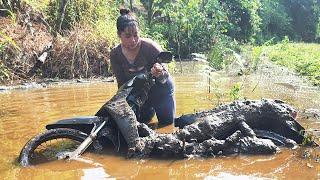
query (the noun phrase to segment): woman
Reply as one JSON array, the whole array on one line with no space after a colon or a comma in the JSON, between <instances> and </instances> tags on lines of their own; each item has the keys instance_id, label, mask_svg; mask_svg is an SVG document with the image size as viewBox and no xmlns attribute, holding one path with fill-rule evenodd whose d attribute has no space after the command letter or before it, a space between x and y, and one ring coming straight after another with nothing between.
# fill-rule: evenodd
<instances>
[{"instance_id":1,"label":"woman","mask_svg":"<svg viewBox=\"0 0 320 180\"><path fill-rule=\"evenodd\" d=\"M117 80L118 87L122 86L126 82L138 74L143 73L147 71L151 71L151 74L156 78L156 82L149 92L149 97L146 103L141 109L138 121L146 123L150 122L155 113L157 116L159 125L165 125L172 124L174 119L175 113L174 87L172 78L168 72L166 66L163 64L155 63L156 58L162 50L158 44L150 39L139 37L139 25L135 17L126 9L120 9L120 15L117 20L117 32L121 42L119 45L113 48L110 54L111 66Z\"/></svg>"}]
</instances>

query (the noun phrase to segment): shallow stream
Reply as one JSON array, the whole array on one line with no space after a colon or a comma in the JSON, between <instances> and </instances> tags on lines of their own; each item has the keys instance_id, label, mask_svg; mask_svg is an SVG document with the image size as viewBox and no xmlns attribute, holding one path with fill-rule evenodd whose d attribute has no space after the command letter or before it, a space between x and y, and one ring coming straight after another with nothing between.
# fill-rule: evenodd
<instances>
[{"instance_id":1,"label":"shallow stream","mask_svg":"<svg viewBox=\"0 0 320 180\"><path fill-rule=\"evenodd\" d=\"M95 163L90 163L74 161L70 162L58 161L27 168L22 168L17 164L16 160L23 145L33 136L43 131L46 124L54 122L61 119L78 116L92 115L109 99L116 93L116 83L96 82L94 83L81 83L70 85L57 85L46 88L26 90L14 90L0 93L0 150L0 178L5 179L97 179L101 178L132 179L199 179L232 178L255 179L282 178L291 179L320 179L320 162L307 158L301 158L305 148L299 148L295 150L287 149L282 149L281 153L273 155L263 156L233 155L235 156L203 159L171 159L161 160L147 159L141 160L127 159L114 153L108 153L96 154L88 153L83 156ZM192 62L181 64L177 62L176 67L178 72L174 74L176 90L177 116L203 110L209 109L232 100L230 90L236 83L240 83L240 90L237 94L240 98L255 99L268 98L281 99L297 108L299 112L298 117L300 123L313 133L316 137L320 136L319 132L315 131L320 129L320 120L316 112L320 110L320 90L296 80L290 73L284 72L286 75L274 72L272 68L263 69L258 73L237 77L229 77L222 73L212 72L204 65ZM173 132L174 128L170 126L157 130L161 132Z\"/></svg>"}]
</instances>

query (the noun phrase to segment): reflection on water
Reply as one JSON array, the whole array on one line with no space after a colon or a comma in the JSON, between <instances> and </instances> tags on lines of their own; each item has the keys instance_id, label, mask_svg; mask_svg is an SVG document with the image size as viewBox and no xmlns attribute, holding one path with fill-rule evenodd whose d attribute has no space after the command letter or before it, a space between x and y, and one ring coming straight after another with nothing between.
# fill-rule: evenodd
<instances>
[{"instance_id":1,"label":"reflection on water","mask_svg":"<svg viewBox=\"0 0 320 180\"><path fill-rule=\"evenodd\" d=\"M75 161L67 162L63 161L53 162L29 168L21 168L17 165L16 160L23 145L33 136L45 130L45 125L60 119L79 116L93 115L105 101L111 98L117 89L115 83L97 83L93 84L81 84L24 91L13 91L0 94L0 144L1 148L0 161L0 177L7 179L43 179L57 177L65 179L119 178L152 179L156 178L167 179L212 179L217 178L258 179L276 178L301 179L319 179L320 165L312 159L301 159L303 148L296 150L284 149L279 154L267 156L254 156L238 155L205 159L200 158L192 159L148 159L140 160L128 159L115 153L105 153L99 154L85 153L84 158L89 159L91 163L87 161ZM227 77L219 73L207 71L199 71L199 65L190 63L183 72L174 74L174 78L176 86L177 116L185 114L208 109L222 103L230 102L230 88L236 83L241 83L241 96L248 99L275 98L284 100L296 107L301 113L299 121L306 127L310 129L320 129L320 121L315 117L302 114L307 109L320 109L320 94L318 89L302 86L295 86L289 85L257 75L237 77ZM157 130L161 132L172 132L173 126Z\"/></svg>"},{"instance_id":2,"label":"reflection on water","mask_svg":"<svg viewBox=\"0 0 320 180\"><path fill-rule=\"evenodd\" d=\"M106 173L104 168L100 167L97 168L83 169L84 174L81 178L81 180L85 180L100 179L117 179L112 177Z\"/></svg>"}]
</instances>

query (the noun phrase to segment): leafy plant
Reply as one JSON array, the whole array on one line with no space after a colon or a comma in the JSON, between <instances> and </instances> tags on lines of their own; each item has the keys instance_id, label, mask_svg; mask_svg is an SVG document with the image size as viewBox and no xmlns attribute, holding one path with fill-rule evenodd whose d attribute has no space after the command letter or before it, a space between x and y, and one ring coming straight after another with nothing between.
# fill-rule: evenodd
<instances>
[{"instance_id":1,"label":"leafy plant","mask_svg":"<svg viewBox=\"0 0 320 180\"><path fill-rule=\"evenodd\" d=\"M217 37L216 42L217 43L213 44L209 52L208 56L208 60L211 66L217 70L220 70L230 63L230 60L227 58L226 57L231 54L235 51L238 50L238 46L239 47L236 41L231 41L230 38L224 35L221 35Z\"/></svg>"},{"instance_id":2,"label":"leafy plant","mask_svg":"<svg viewBox=\"0 0 320 180\"><path fill-rule=\"evenodd\" d=\"M3 50L3 48L7 45L5 44L10 44L12 45L19 50L21 50L20 48L12 38L6 35L1 31L0 32L0 38L1 38L3 39L0 46L1 46L2 50Z\"/></svg>"},{"instance_id":3,"label":"leafy plant","mask_svg":"<svg viewBox=\"0 0 320 180\"><path fill-rule=\"evenodd\" d=\"M241 84L239 83L237 83L233 85L230 91L230 95L233 101L234 100L239 100L241 96L240 94L241 88Z\"/></svg>"},{"instance_id":4,"label":"leafy plant","mask_svg":"<svg viewBox=\"0 0 320 180\"><path fill-rule=\"evenodd\" d=\"M310 145L316 140L316 136L314 135L310 132L305 130L306 131L302 131L299 133L303 136L302 145L306 146L304 145Z\"/></svg>"}]
</instances>

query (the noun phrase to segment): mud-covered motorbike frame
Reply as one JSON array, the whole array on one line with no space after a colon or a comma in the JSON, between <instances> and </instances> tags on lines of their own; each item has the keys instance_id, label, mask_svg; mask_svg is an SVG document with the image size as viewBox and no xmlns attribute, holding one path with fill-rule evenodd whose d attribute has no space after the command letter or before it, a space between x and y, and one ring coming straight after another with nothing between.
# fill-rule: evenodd
<instances>
[{"instance_id":1,"label":"mud-covered motorbike frame","mask_svg":"<svg viewBox=\"0 0 320 180\"><path fill-rule=\"evenodd\" d=\"M77 130L83 133L85 138L75 151L71 152L66 152L58 154L58 159L70 159L70 160L78 158L94 141L98 142L94 144L95 148L102 148L100 144L99 144L99 140L104 141L108 139L117 147L119 147L119 136L115 135L120 132L119 131L116 124L110 115L110 113L106 110L105 106L102 106L97 113L93 116L76 117L74 118L60 120L54 123L46 125L46 130L62 129L60 128L68 129L72 129ZM155 83L155 79L150 72L146 72L136 76L120 87L115 96L121 91L126 90L130 91L126 98L127 102L137 116L137 120L139 117L139 110L148 98L148 93L151 88ZM170 52L161 52L157 57L155 63L170 63L173 57ZM28 166L29 164L28 155L24 154L26 150L28 143L27 143L20 153L19 161L22 166Z\"/></svg>"}]
</instances>

